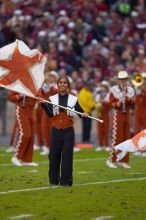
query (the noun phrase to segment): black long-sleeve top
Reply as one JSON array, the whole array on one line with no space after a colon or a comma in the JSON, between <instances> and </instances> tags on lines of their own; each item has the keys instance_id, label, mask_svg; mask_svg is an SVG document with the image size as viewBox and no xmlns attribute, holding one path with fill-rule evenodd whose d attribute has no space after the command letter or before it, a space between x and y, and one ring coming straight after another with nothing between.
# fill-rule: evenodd
<instances>
[{"instance_id":1,"label":"black long-sleeve top","mask_svg":"<svg viewBox=\"0 0 146 220\"><path fill-rule=\"evenodd\" d=\"M53 113L53 105L48 103L42 103L41 106L42 106L46 113L49 117L53 117L54 116ZM64 107L69 107L67 106L68 98L69 94L61 95L59 92L59 105L60 105ZM81 113L82 113L84 112L80 105L78 101L77 101L76 105L74 107L75 111L77 111ZM62 108L59 108L60 113L61 112L62 112L66 111Z\"/></svg>"}]
</instances>

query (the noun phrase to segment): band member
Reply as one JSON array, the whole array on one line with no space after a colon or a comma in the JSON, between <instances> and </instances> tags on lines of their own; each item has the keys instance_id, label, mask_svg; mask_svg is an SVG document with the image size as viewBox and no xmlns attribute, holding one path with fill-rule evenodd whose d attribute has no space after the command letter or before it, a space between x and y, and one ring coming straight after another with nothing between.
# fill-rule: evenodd
<instances>
[{"instance_id":1,"label":"band member","mask_svg":"<svg viewBox=\"0 0 146 220\"><path fill-rule=\"evenodd\" d=\"M57 185L59 184L62 186L71 186L73 181L72 173L73 167L73 156L74 136L73 119L74 113L68 110L65 110L56 106L55 105L55 104L59 104L65 107L67 107L67 109L74 109L81 112L83 117L88 117L89 115L88 113L84 112L83 111L80 106L78 102L78 98L68 93L70 89L70 84L68 78L63 76L59 78L57 83L59 92L55 95L48 98L53 104L54 102L54 106L50 104L42 103L42 106L46 112L52 119L51 138L50 145L49 162L50 160L49 167L49 179L51 186Z\"/></svg>"},{"instance_id":2,"label":"band member","mask_svg":"<svg viewBox=\"0 0 146 220\"><path fill-rule=\"evenodd\" d=\"M143 72L142 77L141 75L143 82L142 80L142 84L143 85L136 87L135 91L136 89L136 95L135 112L135 132L136 134L140 132L142 130L146 128L146 116L145 112L146 108L146 73L144 74Z\"/></svg>"},{"instance_id":3,"label":"band member","mask_svg":"<svg viewBox=\"0 0 146 220\"><path fill-rule=\"evenodd\" d=\"M36 150L43 149L44 145L44 142L42 130L42 118L43 110L40 104L37 103L35 109L35 129L37 140L38 145L34 144L34 150Z\"/></svg>"},{"instance_id":4,"label":"band member","mask_svg":"<svg viewBox=\"0 0 146 220\"><path fill-rule=\"evenodd\" d=\"M12 163L17 166L23 166L21 165L28 166L36 166L39 164L32 162L33 153L34 137L34 131L35 127L34 120L34 109L36 101L33 98L27 97L21 94L14 92L11 91L9 94L9 100L15 103L16 103L16 118L18 126L19 132L19 136L18 141L16 147L16 152L12 158Z\"/></svg>"},{"instance_id":5,"label":"band member","mask_svg":"<svg viewBox=\"0 0 146 220\"><path fill-rule=\"evenodd\" d=\"M135 91L136 95L135 110L135 135L144 129L146 129L146 113L145 115L146 107L146 74L144 71L141 75L141 81L139 75L139 84L138 82L134 82L138 84L137 85ZM133 155L140 156L146 156L146 152L140 153L142 152L137 152Z\"/></svg>"},{"instance_id":6,"label":"band member","mask_svg":"<svg viewBox=\"0 0 146 220\"><path fill-rule=\"evenodd\" d=\"M10 140L10 145L9 143L10 147L6 149L7 154L8 153L13 152L15 152L16 148L16 146L18 138L18 126L16 118L15 119L14 124L12 130L12 132Z\"/></svg>"},{"instance_id":7,"label":"band member","mask_svg":"<svg viewBox=\"0 0 146 220\"><path fill-rule=\"evenodd\" d=\"M117 168L117 165L119 166L125 168L131 168L128 164L129 160L129 153L126 154L124 158L122 158L116 166L115 162L116 162L117 157L116 159L115 145L117 145L122 142L130 138L130 107L134 104L135 98L134 94L134 90L131 86L127 86L128 78L128 73L125 71L120 71L118 74L118 80L119 84L112 87L111 86L110 95L110 103L114 110L113 112L113 116L112 127L113 125L112 133L113 131L112 138L112 149L110 153L109 159L106 161L106 165L111 168Z\"/></svg>"},{"instance_id":8,"label":"band member","mask_svg":"<svg viewBox=\"0 0 146 220\"><path fill-rule=\"evenodd\" d=\"M96 151L109 150L109 131L110 117L109 112L110 108L109 101L109 83L106 81L102 81L99 88L98 87L98 91L94 96L96 104L97 117L102 120L103 120L103 123L97 123L97 131L98 137L99 147L96 148Z\"/></svg>"},{"instance_id":9,"label":"band member","mask_svg":"<svg viewBox=\"0 0 146 220\"><path fill-rule=\"evenodd\" d=\"M18 127L16 118L15 116L14 125L13 126L11 135L9 145L11 146L7 148L6 151L8 153L15 152L16 148L16 144L18 139ZM9 98L8 96L8 101L10 101Z\"/></svg>"},{"instance_id":10,"label":"band member","mask_svg":"<svg viewBox=\"0 0 146 220\"><path fill-rule=\"evenodd\" d=\"M78 91L76 89L74 82L72 78L68 76L68 78L70 85L70 89L69 93L71 93L73 95L78 96ZM79 152L81 149L80 148L76 146L76 142L75 140L74 152Z\"/></svg>"},{"instance_id":11,"label":"band member","mask_svg":"<svg viewBox=\"0 0 146 220\"><path fill-rule=\"evenodd\" d=\"M73 80L69 75L68 77L70 84L70 86L71 88L69 92L73 95L78 96L78 92L76 88L75 84Z\"/></svg>"},{"instance_id":12,"label":"band member","mask_svg":"<svg viewBox=\"0 0 146 220\"><path fill-rule=\"evenodd\" d=\"M57 87L58 73L54 71L49 71L51 72L46 72L45 77L46 75L46 79L45 82L42 87L42 97L46 100L48 100L50 96L51 96L57 93L58 91ZM49 154L50 142L50 134L52 119L51 117L47 116L45 112L43 110L42 115L42 120L41 129L43 137L44 146L42 148L42 152L39 154L43 155L47 155Z\"/></svg>"}]
</instances>

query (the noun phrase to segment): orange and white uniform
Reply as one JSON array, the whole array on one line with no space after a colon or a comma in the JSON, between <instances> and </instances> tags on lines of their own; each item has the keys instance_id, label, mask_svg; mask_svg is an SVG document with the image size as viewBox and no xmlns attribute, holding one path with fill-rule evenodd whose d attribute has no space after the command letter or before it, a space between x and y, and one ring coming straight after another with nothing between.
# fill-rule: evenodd
<instances>
[{"instance_id":1,"label":"orange and white uniform","mask_svg":"<svg viewBox=\"0 0 146 220\"><path fill-rule=\"evenodd\" d=\"M146 109L146 89L143 85L139 90L137 87L136 91L136 95L135 110L135 134L136 134L143 130L144 129L146 129L146 113L145 115Z\"/></svg>"},{"instance_id":2,"label":"orange and white uniform","mask_svg":"<svg viewBox=\"0 0 146 220\"><path fill-rule=\"evenodd\" d=\"M41 126L43 137L43 141L45 146L49 148L50 144L50 133L52 121L52 118L47 115L43 109L42 110L42 122ZM57 90L56 84L53 83L52 85L47 85L49 84L44 83L42 87L42 97L46 100L48 100L50 96L52 96L56 94L57 92L58 94L58 88Z\"/></svg>"},{"instance_id":3,"label":"orange and white uniform","mask_svg":"<svg viewBox=\"0 0 146 220\"><path fill-rule=\"evenodd\" d=\"M16 117L15 118L12 130L9 143L10 147L9 146L6 150L7 153L14 152L15 152L16 148L16 146L18 139L18 126L17 122ZM8 100L10 101L9 98Z\"/></svg>"},{"instance_id":4,"label":"orange and white uniform","mask_svg":"<svg viewBox=\"0 0 146 220\"><path fill-rule=\"evenodd\" d=\"M97 123L97 129L98 137L99 147L103 148L109 146L109 133L110 117L109 112L110 108L109 101L109 93L106 93L103 97L100 93L95 96L95 100L98 105L98 103L102 106L98 107L100 108L100 111L97 116L99 119L103 120L103 123Z\"/></svg>"},{"instance_id":5,"label":"orange and white uniform","mask_svg":"<svg viewBox=\"0 0 146 220\"><path fill-rule=\"evenodd\" d=\"M15 116L14 125L13 126L11 135L10 140L10 146L16 147L16 142L18 135L18 126L16 117ZM8 92L8 101L12 102L11 101L9 98L9 94L12 92Z\"/></svg>"},{"instance_id":6,"label":"orange and white uniform","mask_svg":"<svg viewBox=\"0 0 146 220\"><path fill-rule=\"evenodd\" d=\"M42 118L43 110L40 104L38 104L36 109L35 112L35 119L36 131L35 129L38 143L38 145L41 149L42 146L44 146L44 140L42 130Z\"/></svg>"},{"instance_id":7,"label":"orange and white uniform","mask_svg":"<svg viewBox=\"0 0 146 220\"><path fill-rule=\"evenodd\" d=\"M132 87L128 86L125 85L125 87L124 91L120 85L116 85L112 87L111 86L110 95L110 104L113 108L112 130L112 149L110 153L109 160L112 162L116 162L116 157L115 146L124 141L130 138L130 109L131 105L133 105L135 101L135 95L134 90ZM121 162L128 163L129 161L129 153L128 153L119 161ZM121 100L125 97L125 101L122 103L121 104Z\"/></svg>"},{"instance_id":8,"label":"orange and white uniform","mask_svg":"<svg viewBox=\"0 0 146 220\"><path fill-rule=\"evenodd\" d=\"M16 142L18 135L18 126L16 118L15 119L13 127L11 136L10 141L10 146L16 147Z\"/></svg>"},{"instance_id":9,"label":"orange and white uniform","mask_svg":"<svg viewBox=\"0 0 146 220\"><path fill-rule=\"evenodd\" d=\"M35 99L29 97L23 96L21 94L14 92L10 92L9 95L9 100L15 103L16 103L16 118L18 126L19 132L19 136L18 141L16 146L16 150L15 157L19 160L21 160L26 163L31 163L32 161L33 154L34 136L35 125L34 114L34 109L36 101Z\"/></svg>"}]
</instances>

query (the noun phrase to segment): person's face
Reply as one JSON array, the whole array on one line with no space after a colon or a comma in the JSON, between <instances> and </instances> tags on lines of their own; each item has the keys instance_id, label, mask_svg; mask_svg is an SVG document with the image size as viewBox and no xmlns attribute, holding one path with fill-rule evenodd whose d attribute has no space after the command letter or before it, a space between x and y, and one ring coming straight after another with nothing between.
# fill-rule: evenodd
<instances>
[{"instance_id":1,"label":"person's face","mask_svg":"<svg viewBox=\"0 0 146 220\"><path fill-rule=\"evenodd\" d=\"M57 81L57 80L56 76L50 75L49 74L48 80L50 84L58 82Z\"/></svg>"},{"instance_id":2,"label":"person's face","mask_svg":"<svg viewBox=\"0 0 146 220\"><path fill-rule=\"evenodd\" d=\"M102 86L101 89L101 93L107 93L108 91L108 89L104 86Z\"/></svg>"},{"instance_id":3,"label":"person's face","mask_svg":"<svg viewBox=\"0 0 146 220\"><path fill-rule=\"evenodd\" d=\"M125 79L121 79L119 80L119 84L122 86L127 85L128 79L127 78Z\"/></svg>"},{"instance_id":4,"label":"person's face","mask_svg":"<svg viewBox=\"0 0 146 220\"><path fill-rule=\"evenodd\" d=\"M67 92L69 88L68 89L68 84L65 78L64 78L60 79L60 80L58 84L58 88L60 92L65 93Z\"/></svg>"}]
</instances>

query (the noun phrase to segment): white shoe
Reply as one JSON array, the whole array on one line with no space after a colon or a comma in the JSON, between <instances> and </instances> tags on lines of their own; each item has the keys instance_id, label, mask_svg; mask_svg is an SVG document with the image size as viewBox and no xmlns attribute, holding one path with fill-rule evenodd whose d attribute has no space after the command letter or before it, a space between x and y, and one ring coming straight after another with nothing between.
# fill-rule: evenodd
<instances>
[{"instance_id":1,"label":"white shoe","mask_svg":"<svg viewBox=\"0 0 146 220\"><path fill-rule=\"evenodd\" d=\"M140 156L141 158L142 154L142 153L138 151L137 151L132 154L135 156Z\"/></svg>"},{"instance_id":2,"label":"white shoe","mask_svg":"<svg viewBox=\"0 0 146 220\"><path fill-rule=\"evenodd\" d=\"M146 152L142 152L142 156L141 154L142 157L146 157Z\"/></svg>"},{"instance_id":3,"label":"white shoe","mask_svg":"<svg viewBox=\"0 0 146 220\"><path fill-rule=\"evenodd\" d=\"M23 166L38 166L38 163L32 162L23 162Z\"/></svg>"},{"instance_id":4,"label":"white shoe","mask_svg":"<svg viewBox=\"0 0 146 220\"><path fill-rule=\"evenodd\" d=\"M42 153L41 151L40 155L48 155L49 153L49 148L45 146L42 147Z\"/></svg>"},{"instance_id":5,"label":"white shoe","mask_svg":"<svg viewBox=\"0 0 146 220\"><path fill-rule=\"evenodd\" d=\"M82 150L81 149L77 147L74 147L73 150L74 152L78 152Z\"/></svg>"},{"instance_id":6,"label":"white shoe","mask_svg":"<svg viewBox=\"0 0 146 220\"><path fill-rule=\"evenodd\" d=\"M105 151L108 152L112 149L109 147L105 147Z\"/></svg>"},{"instance_id":7,"label":"white shoe","mask_svg":"<svg viewBox=\"0 0 146 220\"><path fill-rule=\"evenodd\" d=\"M35 150L39 150L41 148L39 146L34 144L33 149Z\"/></svg>"},{"instance_id":8,"label":"white shoe","mask_svg":"<svg viewBox=\"0 0 146 220\"><path fill-rule=\"evenodd\" d=\"M17 151L16 150L16 148L12 146L8 148L7 148L5 152L9 153Z\"/></svg>"},{"instance_id":9,"label":"white shoe","mask_svg":"<svg viewBox=\"0 0 146 220\"><path fill-rule=\"evenodd\" d=\"M17 157L13 156L11 160L12 164L16 166L22 166L22 163L21 162Z\"/></svg>"},{"instance_id":10,"label":"white shoe","mask_svg":"<svg viewBox=\"0 0 146 220\"><path fill-rule=\"evenodd\" d=\"M131 166L130 166L126 163L122 162L118 162L117 165L118 167L125 168L131 168Z\"/></svg>"},{"instance_id":11,"label":"white shoe","mask_svg":"<svg viewBox=\"0 0 146 220\"><path fill-rule=\"evenodd\" d=\"M106 164L109 168L117 168L117 167L114 163L109 160L108 161L107 159Z\"/></svg>"},{"instance_id":12,"label":"white shoe","mask_svg":"<svg viewBox=\"0 0 146 220\"><path fill-rule=\"evenodd\" d=\"M101 151L105 151L105 147L98 147L94 150L98 152Z\"/></svg>"}]
</instances>

